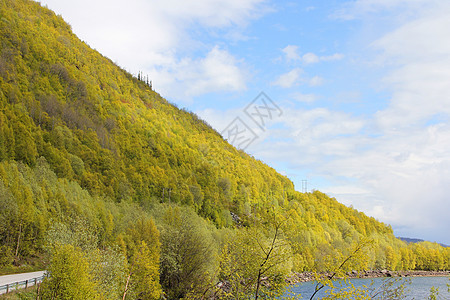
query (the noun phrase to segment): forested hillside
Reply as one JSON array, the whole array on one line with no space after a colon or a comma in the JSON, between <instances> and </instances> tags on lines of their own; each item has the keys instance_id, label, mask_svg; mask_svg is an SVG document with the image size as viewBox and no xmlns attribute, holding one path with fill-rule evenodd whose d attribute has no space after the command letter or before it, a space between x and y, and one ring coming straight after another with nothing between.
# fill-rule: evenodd
<instances>
[{"instance_id":1,"label":"forested hillside","mask_svg":"<svg viewBox=\"0 0 450 300\"><path fill-rule=\"evenodd\" d=\"M364 238L372 240L373 246L367 250L366 269L449 269L450 251L436 244L424 243L409 245L395 238L391 228L319 192L303 194L295 191L291 181L260 161L234 148L206 123L193 114L168 103L145 82L128 73L78 39L60 16L30 0L0 0L0 265L5 269L39 260L51 270L53 275L42 292L50 298L66 292L76 299L115 299L127 294L127 298L158 299L162 292L170 299L185 297L199 298L199 294L214 293L218 282L228 283L227 293L216 293L217 297L232 298L259 285L261 269L259 260L267 259L265 249L283 241L273 254L273 266L263 276L272 283L263 287L267 296L284 284L284 276L293 271L325 270L328 258L347 254L353 244ZM58 275L73 270L61 263L64 259L79 267L72 285L62 292L58 290Z\"/></svg>"}]
</instances>

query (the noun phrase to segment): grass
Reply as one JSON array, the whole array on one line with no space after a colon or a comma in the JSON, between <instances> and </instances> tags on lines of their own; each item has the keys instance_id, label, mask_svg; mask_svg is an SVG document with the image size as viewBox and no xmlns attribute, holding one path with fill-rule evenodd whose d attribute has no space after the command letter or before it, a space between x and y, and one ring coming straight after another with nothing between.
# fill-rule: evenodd
<instances>
[{"instance_id":1,"label":"grass","mask_svg":"<svg viewBox=\"0 0 450 300\"><path fill-rule=\"evenodd\" d=\"M21 289L13 291L7 294L1 294L0 296L0 300L27 300L36 299L37 291L37 286L31 286L33 287L29 287L26 289Z\"/></svg>"},{"instance_id":2,"label":"grass","mask_svg":"<svg viewBox=\"0 0 450 300\"><path fill-rule=\"evenodd\" d=\"M26 259L28 260L22 261L21 261L19 266L14 266L13 264L9 264L6 266L1 266L0 264L0 276L2 275L6 275L22 273L33 272L38 271L45 270L46 266L46 262L47 260L45 256L43 255L39 255Z\"/></svg>"}]
</instances>

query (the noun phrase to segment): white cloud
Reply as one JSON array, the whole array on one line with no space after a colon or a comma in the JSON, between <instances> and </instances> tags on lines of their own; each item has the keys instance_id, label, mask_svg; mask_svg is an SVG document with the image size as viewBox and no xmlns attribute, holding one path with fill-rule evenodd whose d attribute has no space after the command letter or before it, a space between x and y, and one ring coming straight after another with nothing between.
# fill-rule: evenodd
<instances>
[{"instance_id":1,"label":"white cloud","mask_svg":"<svg viewBox=\"0 0 450 300\"><path fill-rule=\"evenodd\" d=\"M397 11L399 7L408 6L409 14L407 18L400 18L394 29L381 35L371 45L379 54L375 61L379 67L386 67L386 75L380 83L391 95L387 106L373 115L366 116L364 120L351 115L345 115L326 110L320 111L314 110L297 114L298 122L292 119L285 121L298 129L289 128L285 133L294 135L297 143L275 145L269 150L267 144L262 152L268 156L277 155L289 157L299 169L312 168L317 176L327 177L334 184L326 189L340 200L393 225L399 235L425 237L446 243L450 242L447 232L450 225L449 217L441 212L450 210L448 179L450 175L450 123L450 87L448 83L450 76L450 42L446 37L450 36L450 2L431 1L427 9L417 9L429 1L412 1L410 5L404 1L358 1L357 5L366 4L363 12L361 6L352 11L361 13L353 17L365 16L369 11L388 10L393 14L404 14ZM383 21L383 17L376 19L372 16L371 21ZM281 149L289 149L289 155ZM317 163L318 168L309 165Z\"/></svg>"},{"instance_id":2,"label":"white cloud","mask_svg":"<svg viewBox=\"0 0 450 300\"><path fill-rule=\"evenodd\" d=\"M154 6L162 12L171 17L174 17L178 20L184 20L188 22L198 22L205 26L212 27L226 27L234 25L244 25L250 20L258 16L269 8L261 8L262 0L232 0L228 1L214 0L200 0L187 2L178 0L168 0L164 1L152 1Z\"/></svg>"},{"instance_id":3,"label":"white cloud","mask_svg":"<svg viewBox=\"0 0 450 300\"><path fill-rule=\"evenodd\" d=\"M293 61L300 60L301 58L298 52L298 46L293 45L289 45L282 49L282 51L285 55L285 59L288 61Z\"/></svg>"},{"instance_id":4,"label":"white cloud","mask_svg":"<svg viewBox=\"0 0 450 300\"><path fill-rule=\"evenodd\" d=\"M416 12L416 17L412 20L408 20L396 29L375 41L372 45L382 53L377 61L388 65L394 69L384 78L383 83L392 93L389 106L374 116L380 131L384 133L383 144L379 144L372 154L385 168L375 168L371 178L378 180L372 184L391 204L391 222L408 226L421 233L438 236L438 228L450 228L450 220L440 212L450 210L450 202L446 200L450 189L445 179L449 177L450 156L446 150L450 145L450 126L448 122L450 118L450 89L448 83L450 76L450 43L446 37L450 35L450 22L448 18L450 11L450 3L445 1L437 4L431 0L427 9ZM435 117L439 116L438 124L426 126L427 122L433 124ZM415 4L424 4L420 0Z\"/></svg>"},{"instance_id":5,"label":"white cloud","mask_svg":"<svg viewBox=\"0 0 450 300\"><path fill-rule=\"evenodd\" d=\"M331 61L340 60L344 58L344 55L340 53L335 53L335 54L328 56L321 56L320 59L322 61Z\"/></svg>"},{"instance_id":6,"label":"white cloud","mask_svg":"<svg viewBox=\"0 0 450 300\"><path fill-rule=\"evenodd\" d=\"M309 64L316 63L320 61L320 58L315 54L310 52L305 54L302 57L303 62L307 64Z\"/></svg>"},{"instance_id":7,"label":"white cloud","mask_svg":"<svg viewBox=\"0 0 450 300\"><path fill-rule=\"evenodd\" d=\"M340 53L336 53L331 55L325 56L318 56L317 54L310 52L300 55L299 48L298 46L294 45L289 45L287 46L280 51L282 51L284 55L284 59L288 62L297 61L301 61L305 64L312 64L317 63L321 61L331 61L340 60L344 58L344 55Z\"/></svg>"},{"instance_id":8,"label":"white cloud","mask_svg":"<svg viewBox=\"0 0 450 300\"><path fill-rule=\"evenodd\" d=\"M380 52L375 62L380 66L385 66L389 68L381 83L391 94L387 107L363 120L354 116L323 109L300 111L285 109L284 123L287 129L269 133L286 138L286 142L266 144L255 150L257 156L267 161L284 161L287 156L290 163L298 169L312 169L315 176L327 178L333 184L326 191L339 200L393 225L399 235L425 237L449 244L447 232L450 225L449 217L441 212L450 210L448 177L450 178L450 126L450 87L448 83L450 76L450 41L445 37L450 36L450 3L441 5L439 9L425 10L413 20L407 20L394 30L384 35L372 43L372 47ZM310 55L309 62L317 62L318 56ZM301 94L300 99L309 99ZM333 59L343 58L336 55Z\"/></svg>"},{"instance_id":9,"label":"white cloud","mask_svg":"<svg viewBox=\"0 0 450 300\"><path fill-rule=\"evenodd\" d=\"M360 152L349 152L348 156L334 161L327 165L327 169L339 170L338 175L356 179L373 193L371 198L362 197L354 206L367 208L371 206L372 199L374 194L381 201L381 205L385 214L375 216L395 226L401 225L409 227L408 235L414 232L424 232L427 227L436 229L440 227L447 228L450 223L447 217L442 215L439 211L448 211L450 204L446 199L449 191L448 184L445 179L449 177L450 158L444 149L450 146L450 128L446 125L420 129L413 134L405 131L394 135L386 135L378 141L372 141L367 150Z\"/></svg>"},{"instance_id":10,"label":"white cloud","mask_svg":"<svg viewBox=\"0 0 450 300\"><path fill-rule=\"evenodd\" d=\"M290 141L288 145L280 144L265 145L265 151L274 157L281 159L289 158L291 163L301 167L318 165L322 165L325 157L331 154L336 155L339 153L346 156L349 152L354 152L353 148L358 146L354 143L349 143L350 138L340 139L341 136L347 136L358 135L364 126L365 122L348 114L341 112L334 112L324 108L317 108L309 110L281 107L284 113L280 121L283 125L281 130L276 132L274 131L268 133Z\"/></svg>"},{"instance_id":11,"label":"white cloud","mask_svg":"<svg viewBox=\"0 0 450 300\"><path fill-rule=\"evenodd\" d=\"M309 85L314 87L319 86L323 84L324 80L322 77L318 76L316 76L312 77L309 81Z\"/></svg>"},{"instance_id":12,"label":"white cloud","mask_svg":"<svg viewBox=\"0 0 450 300\"><path fill-rule=\"evenodd\" d=\"M301 75L303 71L299 68L296 68L292 70L279 76L272 84L273 85L279 86L285 88L289 88L295 85L299 84L301 78L300 74Z\"/></svg>"},{"instance_id":13,"label":"white cloud","mask_svg":"<svg viewBox=\"0 0 450 300\"><path fill-rule=\"evenodd\" d=\"M214 128L220 133L238 116L240 116L242 112L241 108L237 109L233 109L225 111L225 112L210 108L194 112Z\"/></svg>"},{"instance_id":14,"label":"white cloud","mask_svg":"<svg viewBox=\"0 0 450 300\"><path fill-rule=\"evenodd\" d=\"M154 69L150 71L150 77L156 77L160 81L162 90L171 86L170 92L163 90L178 99L190 100L193 97L211 92L224 91L243 91L246 87L246 80L244 74L239 67L239 63L236 58L226 51L216 46L203 58L194 59L187 58L167 64L163 67Z\"/></svg>"},{"instance_id":15,"label":"white cloud","mask_svg":"<svg viewBox=\"0 0 450 300\"><path fill-rule=\"evenodd\" d=\"M446 149L450 149L450 125L435 125L413 131L403 131L395 133L383 132L378 139L366 134L366 130L371 127L374 120L361 118L348 114L323 109L301 110L283 108L283 129L268 132L268 136L272 135L286 142L255 144L252 150L255 155L266 161L284 161L289 158L288 164L299 170L314 169L312 176L326 177L333 185L323 190L347 205L353 204L356 208L392 225L399 230L397 234L434 237L442 242L448 242L444 236L438 234L438 228L448 228L450 224L448 218L439 212L450 210L450 202L446 200L450 191L447 180L450 176L450 157Z\"/></svg>"},{"instance_id":16,"label":"white cloud","mask_svg":"<svg viewBox=\"0 0 450 300\"><path fill-rule=\"evenodd\" d=\"M400 21L404 20L404 18L410 18L414 16L437 3L443 2L439 0L355 0L357 1L348 2L343 5L343 8L335 12L332 16L336 18L346 20L363 19L369 17L373 17L373 15L380 12L387 13L394 13L394 17Z\"/></svg>"},{"instance_id":17,"label":"white cloud","mask_svg":"<svg viewBox=\"0 0 450 300\"><path fill-rule=\"evenodd\" d=\"M226 51L222 50L215 46L208 54L205 58L191 65L192 66L199 65L192 77L196 79L192 82L186 81L188 85L193 86L187 89L188 95L198 95L213 91L239 91L245 89L245 77L237 65L236 59Z\"/></svg>"},{"instance_id":18,"label":"white cloud","mask_svg":"<svg viewBox=\"0 0 450 300\"><path fill-rule=\"evenodd\" d=\"M437 114L443 114L450 115L450 103L448 79L450 75L450 42L445 37L450 35L450 20L448 16L450 12L450 3L447 3L432 11L427 11L420 17L404 24L399 28L377 40L371 45L382 52L377 62L395 66L394 70L384 78L384 84L394 92L388 109L378 113L378 120L381 126L393 128L409 127L420 122L425 122Z\"/></svg>"},{"instance_id":19,"label":"white cloud","mask_svg":"<svg viewBox=\"0 0 450 300\"><path fill-rule=\"evenodd\" d=\"M340 60L344 58L344 55L339 53L336 53L332 55L326 56L319 56L311 52L308 52L302 56L302 61L306 64L312 64L317 63L321 61L331 61Z\"/></svg>"},{"instance_id":20,"label":"white cloud","mask_svg":"<svg viewBox=\"0 0 450 300\"><path fill-rule=\"evenodd\" d=\"M216 48L214 44L206 45L193 40L188 29L198 26L202 30L225 30L224 36L242 37L239 32L247 23L269 11L262 0L233 0L229 1L211 0L186 1L172 0L162 1L133 0L125 2L117 0L100 0L96 1L84 0L75 1L61 0L42 0L42 2L63 16L71 25L76 34L102 53L134 73L141 71L151 74L154 87L166 97L182 100L188 95L196 95L203 92L222 91L225 87L231 91L241 90L246 81L237 84L233 79L225 80L224 75L236 75L240 81L243 77L243 68L232 55ZM190 90L182 91L178 90L173 93L173 82L170 77L178 66L185 70L194 69L186 77L192 79L188 84L181 84ZM220 68L217 73L210 69L214 65ZM182 74L176 74L179 80L183 79ZM199 78L202 74L213 78Z\"/></svg>"},{"instance_id":21,"label":"white cloud","mask_svg":"<svg viewBox=\"0 0 450 300\"><path fill-rule=\"evenodd\" d=\"M407 23L395 30L387 34L373 43L373 46L381 49L386 52L384 58L389 59L397 64L408 63L416 59L423 61L427 61L445 58L449 56L450 46L450 40L441 38L449 33L450 23L448 16L450 9L450 2L446 5L442 5L439 10L433 12L433 14L429 13L419 18Z\"/></svg>"},{"instance_id":22,"label":"white cloud","mask_svg":"<svg viewBox=\"0 0 450 300\"><path fill-rule=\"evenodd\" d=\"M318 96L314 94L309 94L295 93L291 95L292 98L297 101L306 103L310 103L315 102L318 98Z\"/></svg>"},{"instance_id":23,"label":"white cloud","mask_svg":"<svg viewBox=\"0 0 450 300\"><path fill-rule=\"evenodd\" d=\"M319 86L323 84L324 80L323 78L319 76L315 76L311 78L305 78L301 76L303 74L303 70L300 68L295 68L290 71L279 76L275 81L271 83L271 85L283 87L281 88L290 88L301 84L306 83L310 86L313 87Z\"/></svg>"}]
</instances>

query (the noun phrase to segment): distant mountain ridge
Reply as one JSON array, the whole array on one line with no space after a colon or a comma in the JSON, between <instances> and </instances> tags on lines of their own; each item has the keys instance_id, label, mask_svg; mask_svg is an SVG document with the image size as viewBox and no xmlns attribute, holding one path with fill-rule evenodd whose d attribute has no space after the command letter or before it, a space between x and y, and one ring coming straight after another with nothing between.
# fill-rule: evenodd
<instances>
[{"instance_id":1,"label":"distant mountain ridge","mask_svg":"<svg viewBox=\"0 0 450 300\"><path fill-rule=\"evenodd\" d=\"M416 238L400 237L396 237L399 239L407 243L416 243L425 242L425 240ZM439 243L437 243L443 247L450 247L450 246L445 244Z\"/></svg>"}]
</instances>

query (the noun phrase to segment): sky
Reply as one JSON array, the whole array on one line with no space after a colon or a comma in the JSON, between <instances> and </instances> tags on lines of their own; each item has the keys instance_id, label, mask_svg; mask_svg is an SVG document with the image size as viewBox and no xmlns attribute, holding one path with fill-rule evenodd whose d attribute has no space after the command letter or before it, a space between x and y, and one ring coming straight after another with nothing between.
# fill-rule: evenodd
<instances>
[{"instance_id":1,"label":"sky","mask_svg":"<svg viewBox=\"0 0 450 300\"><path fill-rule=\"evenodd\" d=\"M196 113L236 146L273 167L293 181L297 190L302 191L302 181L307 179L307 191L321 190L347 206L351 206L392 226L396 235L450 244L450 95L450 0L301 0L297 1L251 0L167 0L163 1L149 0L41 0L43 4L62 16L82 40L133 74L141 71L151 79L155 90L172 103ZM244 131L247 137L239 139L229 133Z\"/></svg>"}]
</instances>

